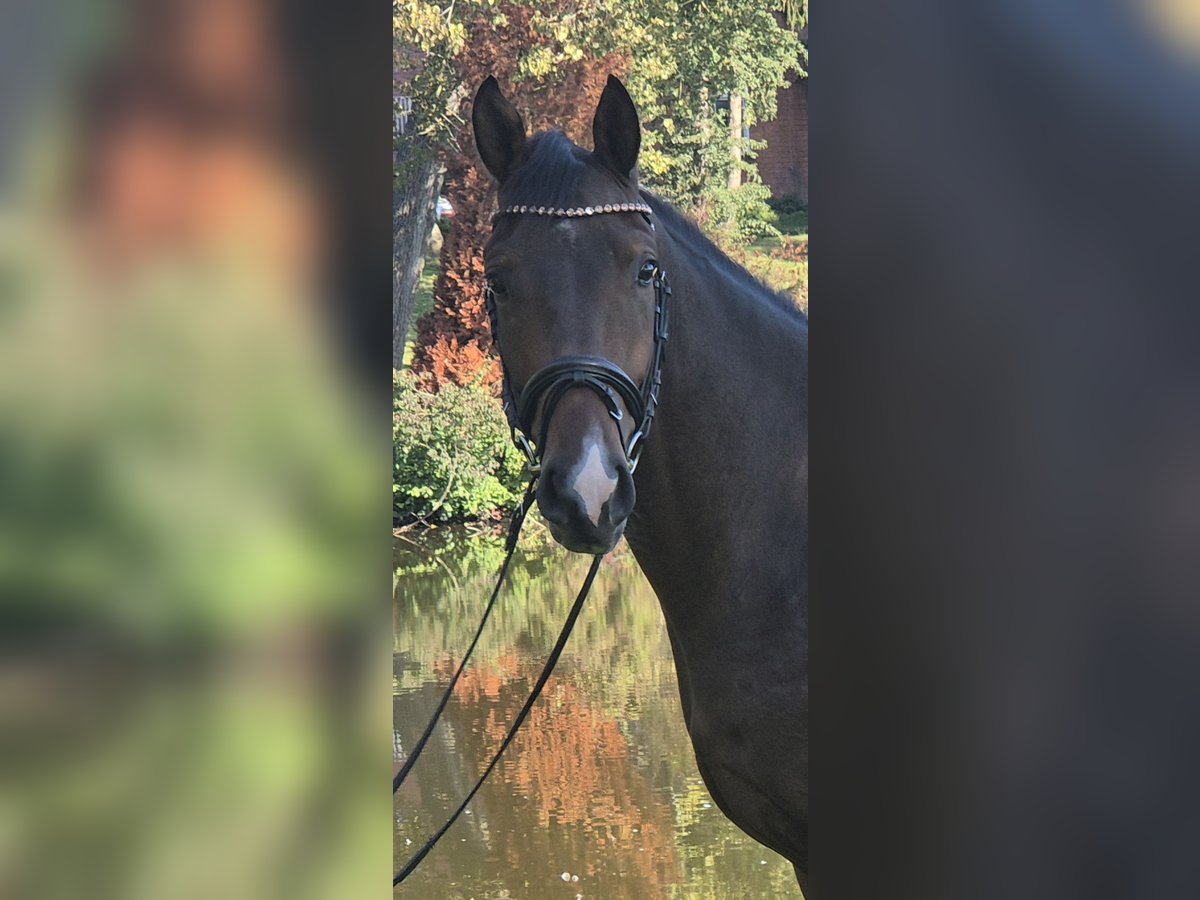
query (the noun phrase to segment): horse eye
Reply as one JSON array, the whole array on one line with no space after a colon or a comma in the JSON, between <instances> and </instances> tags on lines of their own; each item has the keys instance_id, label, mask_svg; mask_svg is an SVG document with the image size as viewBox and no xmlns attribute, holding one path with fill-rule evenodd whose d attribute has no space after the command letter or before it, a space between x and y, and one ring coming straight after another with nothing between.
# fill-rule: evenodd
<instances>
[{"instance_id":1,"label":"horse eye","mask_svg":"<svg viewBox=\"0 0 1200 900\"><path fill-rule=\"evenodd\" d=\"M648 285L652 282L654 275L657 270L657 263L653 260L649 260L644 263L639 271L638 278L638 282L643 285Z\"/></svg>"},{"instance_id":2,"label":"horse eye","mask_svg":"<svg viewBox=\"0 0 1200 900\"><path fill-rule=\"evenodd\" d=\"M499 295L507 293L507 286L501 278L493 275L487 278L489 288L491 289L494 294Z\"/></svg>"}]
</instances>

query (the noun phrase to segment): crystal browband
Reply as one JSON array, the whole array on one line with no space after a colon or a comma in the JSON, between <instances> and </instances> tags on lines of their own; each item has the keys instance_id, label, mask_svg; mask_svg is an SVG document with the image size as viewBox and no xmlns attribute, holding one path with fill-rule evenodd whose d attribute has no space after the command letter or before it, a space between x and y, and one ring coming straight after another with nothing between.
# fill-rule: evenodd
<instances>
[{"instance_id":1,"label":"crystal browband","mask_svg":"<svg viewBox=\"0 0 1200 900\"><path fill-rule=\"evenodd\" d=\"M650 215L653 211L647 203L620 203L593 206L569 208L559 208L539 206L517 205L511 205L497 210L492 217L493 221L500 216L506 214L529 214L560 217L584 217L607 213L634 212Z\"/></svg>"}]
</instances>

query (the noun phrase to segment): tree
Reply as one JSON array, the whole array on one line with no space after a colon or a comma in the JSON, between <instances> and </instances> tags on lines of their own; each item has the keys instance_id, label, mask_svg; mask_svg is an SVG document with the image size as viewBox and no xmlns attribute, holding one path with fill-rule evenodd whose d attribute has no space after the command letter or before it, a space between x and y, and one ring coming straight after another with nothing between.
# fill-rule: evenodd
<instances>
[{"instance_id":1,"label":"tree","mask_svg":"<svg viewBox=\"0 0 1200 900\"><path fill-rule=\"evenodd\" d=\"M487 75L495 75L520 109L531 132L558 126L583 145L590 145L590 119L607 74L622 76L639 108L644 128L640 168L643 183L712 226L724 225L761 207L767 195L752 166L753 144L733 133L726 114L717 110L718 97L740 96L746 127L775 115L777 92L787 86L786 71L800 68L804 50L796 33L780 20L785 8L806 16L807 0L778 0L772 3L725 0L458 0L444 9L425 0L406 0L393 17L398 43L427 53L410 91L423 112L420 133L429 139L445 169L445 189L457 213L443 252L433 311L419 322L413 367L431 390L446 382L494 381L497 377L484 302L482 250L488 231L494 189L476 159L469 128L469 97Z\"/></svg>"},{"instance_id":2,"label":"tree","mask_svg":"<svg viewBox=\"0 0 1200 900\"><path fill-rule=\"evenodd\" d=\"M436 200L441 186L442 168L437 156L437 146L446 139L447 61L462 48L463 33L449 13L421 0L393 0L393 76L412 102L410 115L405 115L404 128L394 135L393 204L393 368L402 368L406 341L412 322L417 285L422 274L428 241L435 220Z\"/></svg>"},{"instance_id":3,"label":"tree","mask_svg":"<svg viewBox=\"0 0 1200 900\"><path fill-rule=\"evenodd\" d=\"M578 141L590 132L591 115L608 72L625 72L630 61L613 52L601 53L603 40L592 40L590 54L566 40L572 36L572 25L580 27L579 14L571 12L571 0L548 3L476 0L453 7L458 45L440 87L447 114L436 127L441 136L439 156L446 170L446 192L455 210L455 220L442 250L441 271L435 288L434 311L419 322L412 366L426 388L434 389L445 383L495 382L500 374L491 353L490 329L484 300L483 249L489 229L495 189L476 157L469 124L469 102L475 88L490 74L520 101L527 126L533 131L560 126ZM523 79L521 91L513 90L513 83ZM546 22L558 22L558 29L543 27ZM587 26L594 38L602 30Z\"/></svg>"},{"instance_id":4,"label":"tree","mask_svg":"<svg viewBox=\"0 0 1200 900\"><path fill-rule=\"evenodd\" d=\"M728 227L739 213L752 216L770 194L758 179L752 160L756 145L733 130L730 113L718 109L718 99L727 98L746 128L776 115L778 91L789 86L786 72L801 68L804 49L796 33L781 23L777 5L733 0L636 0L628 6L632 41L644 46L664 48L666 52L639 55L628 86L641 114L644 134L640 164L643 183L697 217L708 228Z\"/></svg>"},{"instance_id":5,"label":"tree","mask_svg":"<svg viewBox=\"0 0 1200 900\"><path fill-rule=\"evenodd\" d=\"M781 10L789 27L799 32L807 28L808 24L808 0L782 0Z\"/></svg>"},{"instance_id":6,"label":"tree","mask_svg":"<svg viewBox=\"0 0 1200 900\"><path fill-rule=\"evenodd\" d=\"M393 204L393 369L402 368L408 333L412 324L417 286L423 271L426 251L434 221L436 201L442 180L441 169L429 140L419 135L410 135L396 142Z\"/></svg>"}]
</instances>

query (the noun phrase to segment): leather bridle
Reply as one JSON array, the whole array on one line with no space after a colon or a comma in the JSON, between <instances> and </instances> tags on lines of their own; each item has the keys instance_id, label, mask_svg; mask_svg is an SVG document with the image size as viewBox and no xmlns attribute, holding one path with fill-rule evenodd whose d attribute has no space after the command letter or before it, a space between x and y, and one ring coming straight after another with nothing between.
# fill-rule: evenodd
<instances>
[{"instance_id":1,"label":"leather bridle","mask_svg":"<svg viewBox=\"0 0 1200 900\"><path fill-rule=\"evenodd\" d=\"M668 333L669 299L672 293L666 272L656 261L651 280L655 293L654 344L649 368L640 386L619 366L606 358L593 356L570 356L557 358L533 374L518 394L514 391L499 343L495 297L490 283L485 294L494 345L500 354L502 374L502 399L513 442L526 458L531 476L541 472L541 456L554 409L565 393L575 387L587 387L599 395L622 435L622 445L630 473L635 471L657 410ZM499 210L494 218L508 214L526 214L575 218L609 213L640 212L653 229L650 207L642 202L591 207L559 208L511 206ZM624 418L621 403L637 425L626 441L619 427ZM532 432L541 409L541 427L536 437Z\"/></svg>"}]
</instances>

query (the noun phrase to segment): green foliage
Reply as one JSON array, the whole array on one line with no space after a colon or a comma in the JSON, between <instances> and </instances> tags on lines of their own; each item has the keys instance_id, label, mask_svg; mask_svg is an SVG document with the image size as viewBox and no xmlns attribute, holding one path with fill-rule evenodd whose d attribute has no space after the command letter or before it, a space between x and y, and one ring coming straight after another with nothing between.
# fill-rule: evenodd
<instances>
[{"instance_id":1,"label":"green foliage","mask_svg":"<svg viewBox=\"0 0 1200 900\"><path fill-rule=\"evenodd\" d=\"M433 308L434 302L433 294L440 261L436 255L430 254L426 257L425 265L418 283L413 316L414 322Z\"/></svg>"},{"instance_id":2,"label":"green foliage","mask_svg":"<svg viewBox=\"0 0 1200 900\"><path fill-rule=\"evenodd\" d=\"M777 215L776 226L781 234L788 235L806 235L808 231L808 210L801 210L796 212Z\"/></svg>"},{"instance_id":3,"label":"green foliage","mask_svg":"<svg viewBox=\"0 0 1200 900\"><path fill-rule=\"evenodd\" d=\"M715 186L706 191L696 212L698 219L710 236L727 249L745 245L761 237L776 236L780 233L774 224L779 219L766 203L770 195L770 188L760 182L752 182L733 189L725 185Z\"/></svg>"},{"instance_id":4,"label":"green foliage","mask_svg":"<svg viewBox=\"0 0 1200 900\"><path fill-rule=\"evenodd\" d=\"M437 143L449 142L460 99L478 86L461 84L454 60L469 49L463 21L480 10L499 22L532 5L537 12L532 21L540 42L517 50L519 73L532 90L545 89L557 68L570 61L622 52L634 61L624 80L638 107L644 129L640 165L642 183L690 213L706 205L734 217L728 221L733 232L756 234L754 220L770 221L764 211L750 212L757 202L755 190L736 200L724 194L739 151L744 159L752 158L755 143L730 133L729 112L716 110L717 98L734 95L744 100L743 124L748 127L776 116L778 91L788 86L788 71L802 71L808 54L796 31L807 21L807 0L749 3L737 0L599 0L589 4L554 6L539 0L460 0L442 5L442 0L395 0L393 26L398 66L404 68L414 49L424 52L419 75L407 88L415 103L417 130ZM778 20L776 11L785 13L785 25Z\"/></svg>"},{"instance_id":5,"label":"green foliage","mask_svg":"<svg viewBox=\"0 0 1200 900\"><path fill-rule=\"evenodd\" d=\"M454 58L465 49L466 30L462 22L462 14L452 2L443 8L439 3L422 0L393 0L393 41L394 67L402 70L413 68L417 70L416 78L405 88L414 103L414 133L437 143L446 141L452 131L451 98L461 89L454 75ZM479 0L464 0L464 4L480 5Z\"/></svg>"},{"instance_id":6,"label":"green foliage","mask_svg":"<svg viewBox=\"0 0 1200 900\"><path fill-rule=\"evenodd\" d=\"M757 240L747 248L733 252L733 257L756 277L776 290L791 294L800 308L808 311L808 259L806 238L767 238Z\"/></svg>"},{"instance_id":7,"label":"green foliage","mask_svg":"<svg viewBox=\"0 0 1200 900\"><path fill-rule=\"evenodd\" d=\"M781 235L808 235L809 214L807 206L797 194L788 194L781 197L767 199L767 204L775 214L773 221Z\"/></svg>"},{"instance_id":8,"label":"green foliage","mask_svg":"<svg viewBox=\"0 0 1200 900\"><path fill-rule=\"evenodd\" d=\"M808 26L808 0L782 0L780 7L789 26L798 30Z\"/></svg>"},{"instance_id":9,"label":"green foliage","mask_svg":"<svg viewBox=\"0 0 1200 900\"><path fill-rule=\"evenodd\" d=\"M696 3L691 0L638 0L624 5L630 16L628 39L632 46L661 48L661 53L638 53L627 83L644 124L640 168L644 184L686 210L695 211L709 201L730 212L734 210L720 192L728 190L729 173L737 166L735 148L745 158L752 158L755 143L730 133L728 111L717 111L716 100L723 96L736 96L744 100L743 125L748 127L776 116L778 91L788 86L787 71L801 69L806 52L797 34L777 21L772 5L725 0ZM738 204L744 210L753 205L752 193ZM735 232L745 227L744 221L733 225Z\"/></svg>"},{"instance_id":10,"label":"green foliage","mask_svg":"<svg viewBox=\"0 0 1200 900\"><path fill-rule=\"evenodd\" d=\"M772 198L767 201L768 205L777 213L781 215L792 214L804 211L807 211L807 207L798 194L791 193L777 198Z\"/></svg>"},{"instance_id":11,"label":"green foliage","mask_svg":"<svg viewBox=\"0 0 1200 900\"><path fill-rule=\"evenodd\" d=\"M486 516L513 506L522 494L524 461L510 443L508 426L499 403L484 387L445 385L435 394L418 390L408 372L394 373L393 414L393 515L403 520L418 518L443 521Z\"/></svg>"}]
</instances>

